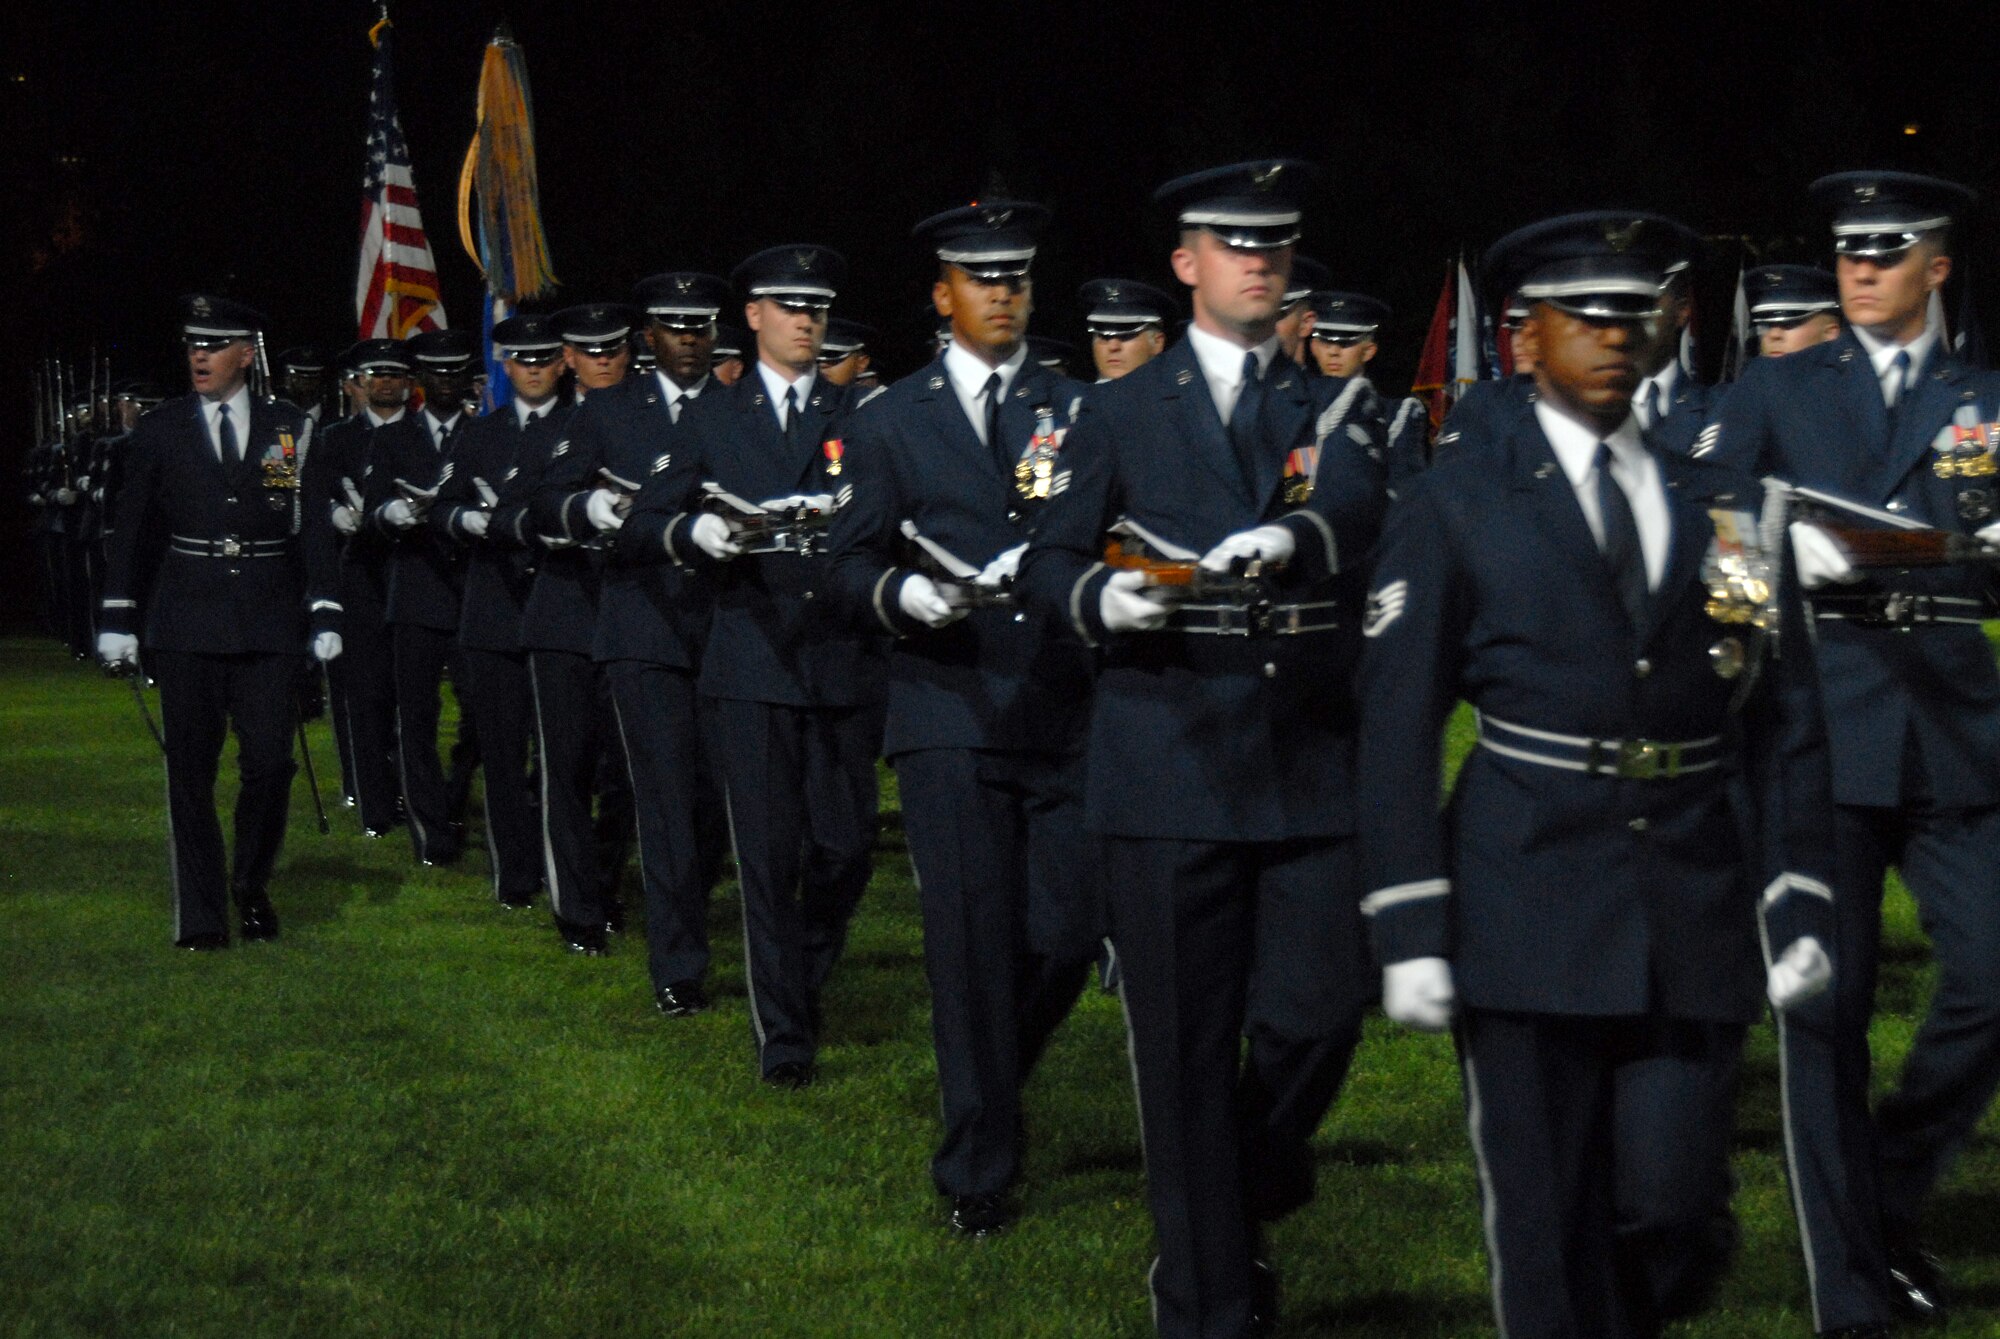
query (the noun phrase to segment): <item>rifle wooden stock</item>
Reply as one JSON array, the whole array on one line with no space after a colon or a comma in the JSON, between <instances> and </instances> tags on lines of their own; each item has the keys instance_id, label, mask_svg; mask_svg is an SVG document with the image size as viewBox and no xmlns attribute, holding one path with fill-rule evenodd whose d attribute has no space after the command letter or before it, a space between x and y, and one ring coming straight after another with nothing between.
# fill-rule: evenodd
<instances>
[{"instance_id":1,"label":"rifle wooden stock","mask_svg":"<svg viewBox=\"0 0 2000 1339\"><path fill-rule=\"evenodd\" d=\"M2000 551L1970 536L1940 529L1882 529L1822 522L1817 522L1839 545L1856 570L1876 570L2000 563Z\"/></svg>"},{"instance_id":2,"label":"rifle wooden stock","mask_svg":"<svg viewBox=\"0 0 2000 1339\"><path fill-rule=\"evenodd\" d=\"M1267 578L1278 568L1259 559L1237 559L1228 572L1218 573L1202 568L1196 561L1164 559L1131 546L1127 540L1114 536L1106 541L1103 559L1106 566L1118 571L1138 571L1145 575L1145 587L1163 593L1178 601L1215 602L1237 602L1261 600L1269 597Z\"/></svg>"}]
</instances>

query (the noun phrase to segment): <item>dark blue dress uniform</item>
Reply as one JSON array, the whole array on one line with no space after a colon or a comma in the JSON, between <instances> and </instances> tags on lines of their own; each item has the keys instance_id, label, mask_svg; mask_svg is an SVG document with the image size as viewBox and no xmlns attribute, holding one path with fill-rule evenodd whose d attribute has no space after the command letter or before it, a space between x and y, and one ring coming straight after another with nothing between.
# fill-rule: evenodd
<instances>
[{"instance_id":1,"label":"dark blue dress uniform","mask_svg":"<svg viewBox=\"0 0 2000 1339\"><path fill-rule=\"evenodd\" d=\"M592 654L609 683L619 762L630 773L650 981L662 1010L690 1013L703 1007L699 986L709 964L708 902L727 848L727 814L703 735L695 687L712 612L713 591L706 574L622 551L615 535L606 535ZM699 396L716 389L707 377L684 389L656 370L592 394L571 420L566 451L550 472L551 497L560 494L559 524L565 534L595 534L587 509L594 490L632 494L649 479L692 489L694 461L676 425ZM642 280L636 295L651 321L710 325L730 290L723 279L682 272Z\"/></svg>"},{"instance_id":2,"label":"dark blue dress uniform","mask_svg":"<svg viewBox=\"0 0 2000 1339\"><path fill-rule=\"evenodd\" d=\"M422 490L434 489L442 480L452 434L471 420L454 405L448 418L440 419L428 409L405 413L399 420L372 431L363 487L365 522L389 547L384 615L390 646L394 689L396 750L414 853L424 863L446 863L458 858L464 837L451 798L462 783L448 779L437 748L442 685L451 667L460 614L465 551L458 543L421 524L400 529L387 519L391 507L404 499L398 483ZM454 749L454 772L467 761Z\"/></svg>"},{"instance_id":3,"label":"dark blue dress uniform","mask_svg":"<svg viewBox=\"0 0 2000 1339\"><path fill-rule=\"evenodd\" d=\"M1502 440L1518 421L1530 418L1537 394L1533 377L1527 373L1517 373L1505 378L1475 382L1454 403L1441 426L1432 451L1433 464L1453 457L1468 444L1490 443Z\"/></svg>"},{"instance_id":4,"label":"dark blue dress uniform","mask_svg":"<svg viewBox=\"0 0 2000 1339\"><path fill-rule=\"evenodd\" d=\"M1905 1270L1925 1198L1989 1105L2000 1079L2000 676L1980 625L1996 608L1990 569L1955 567L1876 573L1860 584L1825 587L1809 596L1831 749L1838 858L1837 976L1832 998L1784 1022L1791 1167L1818 1329L1887 1322L1908 1293L1888 1269ZM2000 377L1966 367L1929 335L1892 406L1868 346L1852 329L1833 340L1778 358L1755 358L1728 398L1712 457L1952 532L1974 533L1994 520L1993 424L2000 421ZM1869 1022L1873 1012L1884 873L1896 865L1919 905L1938 969L1939 981L1896 1084L1870 1114ZM1970 194L1941 182L1868 172L1823 179L1814 194L1835 207L1836 249L1893 261L1914 235L1963 210Z\"/></svg>"},{"instance_id":5,"label":"dark blue dress uniform","mask_svg":"<svg viewBox=\"0 0 2000 1339\"><path fill-rule=\"evenodd\" d=\"M1694 456L1709 451L1717 435L1715 430L1728 394L1728 386L1700 383L1676 361L1641 385L1634 402L1648 437L1663 449L1679 455Z\"/></svg>"},{"instance_id":6,"label":"dark blue dress uniform","mask_svg":"<svg viewBox=\"0 0 2000 1339\"><path fill-rule=\"evenodd\" d=\"M101 613L105 633L137 636L162 695L177 943L227 942L227 889L248 920L269 911L267 886L284 834L289 803L299 679L314 634L339 631L341 608L334 595L333 546L325 516L301 504L298 470L310 448L310 427L296 406L243 395L248 422L228 426L241 457L217 449L199 394L171 399L141 419L125 452L125 475L107 537L106 584ZM262 323L256 314L221 299L195 298L187 306L189 338L247 339ZM240 746L233 865L227 863L214 797L220 754L232 723ZM138 585L155 561L158 571L141 610ZM156 535L164 551L144 542Z\"/></svg>"},{"instance_id":7,"label":"dark blue dress uniform","mask_svg":"<svg viewBox=\"0 0 2000 1339\"><path fill-rule=\"evenodd\" d=\"M990 443L964 410L944 356L884 391L855 416L844 439L853 495L833 527L834 574L846 602L870 631L897 636L889 658L884 754L897 768L903 819L923 910L925 958L945 1129L931 1172L938 1191L957 1200L1002 1195L1018 1178L1021 1160L1020 1091L1028 1075L1080 990L1102 934L1095 842L1082 829L1083 749L1094 666L1089 652L1058 616L988 606L935 630L907 614L898 600L914 576L948 583L952 575L903 531L906 526L959 561L959 578L1027 542L1036 515L1059 490L1066 438L1087 388L1037 365L1023 347L1015 349ZM1044 210L1004 201L988 201L920 223L917 233L967 272L998 283L1024 280Z\"/></svg>"},{"instance_id":8,"label":"dark blue dress uniform","mask_svg":"<svg viewBox=\"0 0 2000 1339\"><path fill-rule=\"evenodd\" d=\"M699 483L713 483L751 504L793 496L838 495L846 490L842 440L847 396L810 373L792 386L804 394L784 428L758 363L733 386L706 391L683 415L678 427L688 466L650 475L620 536L621 553L715 570L715 612L696 687L712 711L743 897L750 1012L763 1075L808 1082L820 1032L820 997L870 875L878 796L874 766L881 739L885 653L880 639L845 627L832 594L828 557L822 551L748 554L717 565L688 536ZM754 298L822 307L831 301L845 263L825 248L791 246L752 256L732 277Z\"/></svg>"},{"instance_id":9,"label":"dark blue dress uniform","mask_svg":"<svg viewBox=\"0 0 2000 1339\"><path fill-rule=\"evenodd\" d=\"M1656 586L1623 593L1535 409L1508 421L1496 415L1413 485L1383 537L1365 629L1359 792L1368 913L1381 962L1448 959L1459 1004L1458 1040L1481 1188L1496 1315L1503 1334L1641 1336L1702 1304L1730 1256L1728 1143L1742 1033L1762 1008L1760 933L1773 953L1831 923L1825 854L1826 769L1811 660L1795 602L1739 601L1774 629L1711 617L1711 570L1730 541L1766 562L1766 587L1779 582L1785 554L1760 541L1761 487L1752 479L1646 445L1664 486L1665 558ZM1531 264L1538 248L1608 259L1607 287L1646 261L1588 244L1592 221L1554 220L1502 241L1487 262L1493 272ZM1440 732L1459 700L1478 709L1480 740L1439 813ZM1656 302L1656 263L1613 292ZM1588 303L1575 275L1552 302Z\"/></svg>"},{"instance_id":10,"label":"dark blue dress uniform","mask_svg":"<svg viewBox=\"0 0 2000 1339\"><path fill-rule=\"evenodd\" d=\"M543 457L561 425L556 399L531 407L511 395L499 408L466 427L453 443L451 476L442 484L426 522L468 551L457 640L460 659L461 709L471 716L480 746L486 821L496 899L515 908L531 904L542 886L543 858L532 778L534 755L534 717L526 654L521 641L521 620L539 554L528 518L531 475L522 472L521 459ZM527 316L500 322L494 330L495 345L512 356L536 356L541 317ZM561 347L551 339L546 354L559 357ZM473 515L485 516L483 529L467 523Z\"/></svg>"},{"instance_id":11,"label":"dark blue dress uniform","mask_svg":"<svg viewBox=\"0 0 2000 1339\"><path fill-rule=\"evenodd\" d=\"M568 949L589 954L603 951L605 930L624 924L616 891L633 829L633 798L619 745L608 678L594 658L601 574L610 540L566 505L578 488L597 484L573 454L570 426L589 397L609 393L609 388L582 395L561 420L555 444L537 464L530 521L545 548L523 616L522 639L528 649L542 764L542 818L547 882L556 926ZM586 303L559 311L552 319L564 342L585 353L604 354L629 346L633 313L618 303Z\"/></svg>"},{"instance_id":12,"label":"dark blue dress uniform","mask_svg":"<svg viewBox=\"0 0 2000 1339\"><path fill-rule=\"evenodd\" d=\"M1086 753L1086 825L1104 839L1112 935L1123 975L1159 1256L1151 1281L1160 1335L1238 1336L1252 1323L1256 1224L1295 1208L1312 1194L1310 1139L1342 1080L1372 988L1356 887L1352 756L1356 704L1345 687L1359 653L1360 579L1352 573L1372 547L1386 500L1378 446L1338 431L1319 442L1315 427L1344 382L1307 378L1269 340L1260 400L1241 414L1243 457L1218 412L1190 337L1121 379L1094 388L1064 446L1072 480L1041 520L1015 583L1031 611L1064 620L1101 656ZM1106 530L1123 518L1197 554L1226 537L1267 522L1292 530L1297 546L1278 587L1269 630L1191 609L1160 631L1108 634L1100 614ZM1249 178L1205 226L1230 239L1246 235L1231 219L1274 217L1237 245L1274 246L1296 231L1299 211L1286 192L1293 166L1229 174ZM1317 453L1309 499L1287 503L1288 476L1303 453ZM1223 194L1193 182L1196 197Z\"/></svg>"},{"instance_id":13,"label":"dark blue dress uniform","mask_svg":"<svg viewBox=\"0 0 2000 1339\"><path fill-rule=\"evenodd\" d=\"M375 433L385 425L366 409L319 432L304 469L303 502L330 519L335 508L348 508L361 523L355 533L335 537L339 552L338 598L343 607L343 653L328 665L329 709L335 720L346 792L354 796L363 831L374 837L388 833L397 823L401 796L400 769L396 760L394 673L387 622L389 540L365 523L369 460ZM348 352L345 362L359 369L377 368L407 376L408 364L399 340L363 341Z\"/></svg>"}]
</instances>

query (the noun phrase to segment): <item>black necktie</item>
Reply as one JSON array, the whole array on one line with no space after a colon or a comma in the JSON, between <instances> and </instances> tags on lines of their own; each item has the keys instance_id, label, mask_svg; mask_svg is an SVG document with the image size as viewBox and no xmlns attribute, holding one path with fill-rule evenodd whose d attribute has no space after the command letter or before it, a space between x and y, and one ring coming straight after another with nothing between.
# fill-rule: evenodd
<instances>
[{"instance_id":1,"label":"black necktie","mask_svg":"<svg viewBox=\"0 0 2000 1339\"><path fill-rule=\"evenodd\" d=\"M229 406L226 402L218 405L217 432L222 462L226 467L232 468L242 463L243 459L238 436L234 427Z\"/></svg>"},{"instance_id":2,"label":"black necktie","mask_svg":"<svg viewBox=\"0 0 2000 1339\"><path fill-rule=\"evenodd\" d=\"M796 446L800 439L799 409L797 397L797 387L788 385L785 397L786 410L784 428L784 435L788 444Z\"/></svg>"},{"instance_id":3,"label":"black necktie","mask_svg":"<svg viewBox=\"0 0 2000 1339\"><path fill-rule=\"evenodd\" d=\"M1243 381L1229 419L1228 430L1246 486L1254 490L1258 477L1257 459L1260 451L1258 423L1263 396L1259 362L1253 350L1245 356Z\"/></svg>"},{"instance_id":4,"label":"black necktie","mask_svg":"<svg viewBox=\"0 0 2000 1339\"><path fill-rule=\"evenodd\" d=\"M1647 606L1648 588L1644 558L1629 498L1612 471L1613 454L1607 443L1600 443L1596 458L1598 503L1603 534L1603 556L1612 573L1620 602L1635 629L1643 626Z\"/></svg>"},{"instance_id":5,"label":"black necktie","mask_svg":"<svg viewBox=\"0 0 2000 1339\"><path fill-rule=\"evenodd\" d=\"M998 454L998 428L1001 378L997 370L988 377L982 393L984 398L984 436L987 445Z\"/></svg>"},{"instance_id":6,"label":"black necktie","mask_svg":"<svg viewBox=\"0 0 2000 1339\"><path fill-rule=\"evenodd\" d=\"M1898 417L1907 393L1911 360L1907 349L1898 349L1893 359L1887 399L1888 438L1892 446L1895 440Z\"/></svg>"}]
</instances>

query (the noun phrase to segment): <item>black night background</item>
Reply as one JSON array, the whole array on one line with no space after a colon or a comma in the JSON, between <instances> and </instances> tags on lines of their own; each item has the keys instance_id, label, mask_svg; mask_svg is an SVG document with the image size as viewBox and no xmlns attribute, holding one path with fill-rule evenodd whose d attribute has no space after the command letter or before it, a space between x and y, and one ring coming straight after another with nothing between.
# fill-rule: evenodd
<instances>
[{"instance_id":1,"label":"black night background","mask_svg":"<svg viewBox=\"0 0 2000 1339\"><path fill-rule=\"evenodd\" d=\"M1036 266L1037 332L1078 340L1075 286L1100 273L1167 283L1168 234L1146 197L1169 174L1255 154L1288 153L1321 163L1326 176L1301 249L1330 265L1337 285L1378 295L1396 308L1373 378L1388 392L1405 390L1449 260L1532 218L1574 207L1647 207L1679 216L1713 239L1698 288L1702 370L1718 366L1739 262L1827 259L1826 233L1803 189L1819 173L1857 166L1902 166L1957 178L1981 192L1988 216L1963 234L1950 299L1957 320L1967 271L1989 329L1995 316L1992 208L2000 196L2000 111L1987 58L2000 34L2000 7L1937 5L1806 12L1793 6L1216 6L1197 21L1168 6L496 4L486 0L394 0L399 102L451 323L476 324L480 277L457 240L456 190L485 42L503 19L524 48L535 100L542 201L562 302L626 295L633 279L669 267L727 271L745 253L781 241L823 241L848 255L853 273L836 311L884 329L891 377L919 359L930 267L907 240L914 220L997 189L1049 203L1056 219ZM248 300L273 317L272 345L351 342L372 3L18 6L0 25L8 318L0 324L0 469L16 479L33 435L32 369L45 357L110 356L114 373L182 385L171 300L195 288ZM21 488L0 509L0 623L31 618Z\"/></svg>"}]
</instances>

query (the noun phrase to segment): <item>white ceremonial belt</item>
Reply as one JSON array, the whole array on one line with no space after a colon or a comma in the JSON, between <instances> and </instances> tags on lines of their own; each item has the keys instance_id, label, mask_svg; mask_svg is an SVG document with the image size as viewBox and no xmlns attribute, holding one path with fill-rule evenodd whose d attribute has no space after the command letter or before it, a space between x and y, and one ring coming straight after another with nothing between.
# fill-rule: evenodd
<instances>
[{"instance_id":1,"label":"white ceremonial belt","mask_svg":"<svg viewBox=\"0 0 2000 1339\"><path fill-rule=\"evenodd\" d=\"M1502 756L1540 765L1593 775L1642 780L1671 779L1716 768L1723 762L1722 735L1687 741L1661 741L1642 739L1602 739L1564 734L1505 722L1484 713L1477 713L1478 743Z\"/></svg>"}]
</instances>

